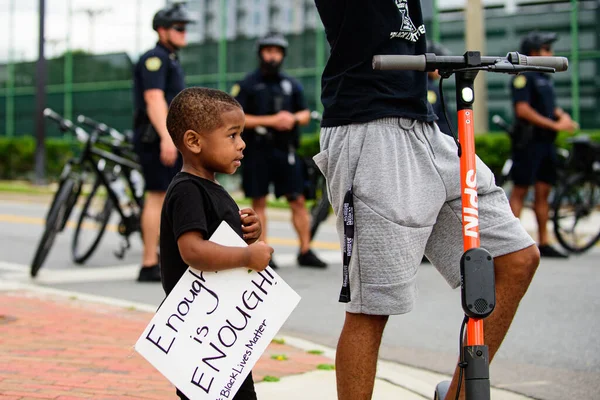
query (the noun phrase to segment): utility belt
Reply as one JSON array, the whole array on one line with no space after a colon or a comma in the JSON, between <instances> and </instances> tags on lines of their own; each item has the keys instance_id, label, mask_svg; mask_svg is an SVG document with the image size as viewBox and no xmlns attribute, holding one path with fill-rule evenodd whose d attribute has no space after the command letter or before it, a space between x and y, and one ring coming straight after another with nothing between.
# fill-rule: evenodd
<instances>
[{"instance_id":1,"label":"utility belt","mask_svg":"<svg viewBox=\"0 0 600 400\"><path fill-rule=\"evenodd\" d=\"M134 117L134 130L138 139L137 139L140 143L151 144L159 142L160 137L158 133L153 126L148 116L144 110L136 110Z\"/></svg>"},{"instance_id":2,"label":"utility belt","mask_svg":"<svg viewBox=\"0 0 600 400\"><path fill-rule=\"evenodd\" d=\"M534 137L535 130L535 126L528 122L518 118L512 130L511 139L511 143L513 151L518 151L524 149L527 145L533 141Z\"/></svg>"}]
</instances>

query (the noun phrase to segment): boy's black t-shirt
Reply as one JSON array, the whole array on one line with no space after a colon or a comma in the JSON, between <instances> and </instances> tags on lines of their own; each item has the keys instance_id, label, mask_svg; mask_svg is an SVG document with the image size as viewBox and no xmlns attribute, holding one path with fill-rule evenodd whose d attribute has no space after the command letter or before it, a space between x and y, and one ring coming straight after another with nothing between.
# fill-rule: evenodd
<instances>
[{"instance_id":1,"label":"boy's black t-shirt","mask_svg":"<svg viewBox=\"0 0 600 400\"><path fill-rule=\"evenodd\" d=\"M197 231L201 233L204 239L207 241L224 219L240 237L243 237L239 208L235 202L224 188L216 183L185 172L180 172L173 179L166 193L161 215L160 244L160 261L163 287L167 296L186 271L188 266L181 257L177 243L180 236L188 231Z\"/></svg>"},{"instance_id":2,"label":"boy's black t-shirt","mask_svg":"<svg viewBox=\"0 0 600 400\"><path fill-rule=\"evenodd\" d=\"M413 71L377 71L372 69L372 59L374 55L386 54L415 55L424 54L426 49L425 29L419 0L315 0L331 50L330 55L322 76L322 90L321 99L324 106L322 126L326 127L365 122L385 117L406 117L428 122L436 120L427 98L427 76L425 72Z\"/></svg>"},{"instance_id":3,"label":"boy's black t-shirt","mask_svg":"<svg viewBox=\"0 0 600 400\"><path fill-rule=\"evenodd\" d=\"M188 267L181 257L177 243L178 238L183 234L190 231L199 231L207 241L224 219L238 235L243 236L239 208L233 199L223 187L211 181L181 171L173 179L167 191L163 205L161 216L160 241L160 259L162 282L166 295L171 292ZM233 400L257 400L251 372L242 384ZM179 389L177 393L180 399L188 399Z\"/></svg>"}]
</instances>

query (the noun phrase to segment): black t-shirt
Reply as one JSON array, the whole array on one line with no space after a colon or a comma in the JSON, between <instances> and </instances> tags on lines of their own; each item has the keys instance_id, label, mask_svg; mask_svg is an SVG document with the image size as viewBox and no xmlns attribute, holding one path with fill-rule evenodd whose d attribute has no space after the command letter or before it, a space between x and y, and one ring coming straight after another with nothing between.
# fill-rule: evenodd
<instances>
[{"instance_id":1,"label":"black t-shirt","mask_svg":"<svg viewBox=\"0 0 600 400\"><path fill-rule=\"evenodd\" d=\"M372 56L380 54L392 54L413 55L424 54L426 49L425 29L419 0L315 0L331 49L331 53L322 77L322 91L321 98L324 108L322 126L335 126L360 122L366 122L385 117L408 117L423 121L434 121L435 117L427 100L427 77L425 72L411 71L377 71L372 69Z\"/></svg>"},{"instance_id":2,"label":"black t-shirt","mask_svg":"<svg viewBox=\"0 0 600 400\"><path fill-rule=\"evenodd\" d=\"M236 83L231 89L231 93L242 106L244 113L257 116L272 115L284 110L293 113L308 109L301 84L294 78L282 72L274 76L265 77L259 69L249 74L241 81ZM299 130L296 125L291 131L275 131L268 127L269 134L268 140L260 140L265 137L258 135L254 129L248 129L244 131L244 139L247 144L247 151L251 151L263 144L288 152L290 144L297 149L299 142Z\"/></svg>"},{"instance_id":3,"label":"black t-shirt","mask_svg":"<svg viewBox=\"0 0 600 400\"><path fill-rule=\"evenodd\" d=\"M239 207L223 187L213 182L181 171L175 177L168 188L162 210L160 236L160 261L163 287L167 296L177 283L188 267L181 257L177 243L178 238L183 234L190 231L199 231L207 241L224 219L241 238L243 235Z\"/></svg>"},{"instance_id":4,"label":"black t-shirt","mask_svg":"<svg viewBox=\"0 0 600 400\"><path fill-rule=\"evenodd\" d=\"M544 117L555 120L556 98L553 82L549 74L538 72L525 72L514 77L511 81L511 89L513 104L514 107L518 102L526 102L537 112ZM554 142L558 133L555 131L535 126L533 130L534 134L533 139L540 142ZM520 122L524 124L529 124L525 121Z\"/></svg>"}]
</instances>

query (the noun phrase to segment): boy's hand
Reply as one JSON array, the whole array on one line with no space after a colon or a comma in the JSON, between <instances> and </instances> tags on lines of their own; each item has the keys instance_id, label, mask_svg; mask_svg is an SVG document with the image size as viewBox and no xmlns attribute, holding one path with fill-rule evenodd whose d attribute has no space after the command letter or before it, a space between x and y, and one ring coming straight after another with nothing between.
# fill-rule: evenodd
<instances>
[{"instance_id":1,"label":"boy's hand","mask_svg":"<svg viewBox=\"0 0 600 400\"><path fill-rule=\"evenodd\" d=\"M274 252L273 248L268 245L263 241L259 241L250 245L246 248L248 252L248 260L247 267L256 271L263 271L267 267L270 260L273 252Z\"/></svg>"},{"instance_id":2,"label":"boy's hand","mask_svg":"<svg viewBox=\"0 0 600 400\"><path fill-rule=\"evenodd\" d=\"M243 235L243 239L249 244L253 243L260 238L262 231L261 223L256 213L253 209L249 208L244 209L240 210L240 215L242 227Z\"/></svg>"}]
</instances>

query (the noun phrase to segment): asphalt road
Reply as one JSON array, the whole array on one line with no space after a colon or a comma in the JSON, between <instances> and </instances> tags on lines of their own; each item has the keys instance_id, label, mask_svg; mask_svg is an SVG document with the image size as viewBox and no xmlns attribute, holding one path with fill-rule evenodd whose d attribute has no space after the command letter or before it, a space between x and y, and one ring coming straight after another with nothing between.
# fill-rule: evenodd
<instances>
[{"instance_id":1,"label":"asphalt road","mask_svg":"<svg viewBox=\"0 0 600 400\"><path fill-rule=\"evenodd\" d=\"M600 291L600 247L580 256L573 256L566 261L543 260L529 291L523 300L516 318L491 368L492 385L537 398L550 400L600 398ZM415 310L409 314L390 318L380 353L380 358L445 373L452 373L458 353L458 337L462 314L459 291L450 289L432 266L423 264L418 275L419 299ZM269 236L276 250L276 259L282 267L278 272L302 297L300 304L283 327L283 333L334 347L343 322L344 312L343 305L337 302L341 281L341 266L334 226L326 224L318 235L314 247L331 265L325 270L302 269L295 265L296 246L291 225L279 215L269 224ZM134 281L141 252L140 239L134 238L131 249L123 260L116 259L111 253L118 247L119 239L114 231L107 232L96 254L83 266L73 265L70 256L70 242L73 231L68 228L58 239L37 281L40 285L158 305L164 296L159 284L139 284ZM0 200L0 275L3 279L28 280L28 267L41 234L46 205L35 199L8 198Z\"/></svg>"}]
</instances>

